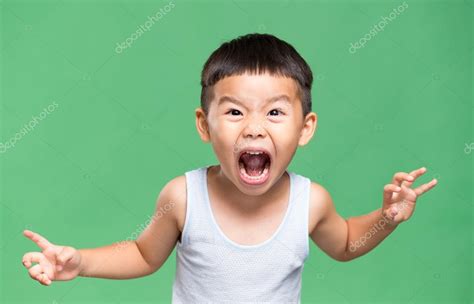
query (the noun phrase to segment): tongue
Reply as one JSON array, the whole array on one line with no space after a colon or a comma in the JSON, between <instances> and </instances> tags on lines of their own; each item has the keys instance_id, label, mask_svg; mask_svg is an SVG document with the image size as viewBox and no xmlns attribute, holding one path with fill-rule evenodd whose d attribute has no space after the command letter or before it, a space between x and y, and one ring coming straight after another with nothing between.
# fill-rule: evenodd
<instances>
[{"instance_id":1,"label":"tongue","mask_svg":"<svg viewBox=\"0 0 474 304\"><path fill-rule=\"evenodd\" d=\"M257 176L261 174L264 169L265 165L267 161L267 157L263 155L253 155L246 153L244 153L241 157L241 159L243 163L247 173L248 174L252 176Z\"/></svg>"}]
</instances>

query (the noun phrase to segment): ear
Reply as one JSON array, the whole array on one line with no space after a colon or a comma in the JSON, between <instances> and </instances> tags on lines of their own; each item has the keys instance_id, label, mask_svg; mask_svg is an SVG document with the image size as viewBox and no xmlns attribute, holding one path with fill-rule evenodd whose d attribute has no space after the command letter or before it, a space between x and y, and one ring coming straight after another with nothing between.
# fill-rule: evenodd
<instances>
[{"instance_id":1,"label":"ear","mask_svg":"<svg viewBox=\"0 0 474 304\"><path fill-rule=\"evenodd\" d=\"M313 112L309 112L305 117L303 127L301 131L300 136L298 143L299 146L303 146L307 144L313 136L314 133L316 129L317 123L317 114Z\"/></svg>"},{"instance_id":2,"label":"ear","mask_svg":"<svg viewBox=\"0 0 474 304\"><path fill-rule=\"evenodd\" d=\"M196 122L196 127L202 141L207 142L211 141L210 140L209 128L208 125L206 115L204 111L201 107L199 107L195 110Z\"/></svg>"}]
</instances>

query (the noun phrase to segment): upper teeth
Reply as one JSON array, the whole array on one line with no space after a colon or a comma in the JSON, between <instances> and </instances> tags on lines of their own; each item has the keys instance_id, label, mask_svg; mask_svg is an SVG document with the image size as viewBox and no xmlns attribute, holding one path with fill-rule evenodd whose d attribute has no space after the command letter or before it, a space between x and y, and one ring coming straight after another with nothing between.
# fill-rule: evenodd
<instances>
[{"instance_id":1,"label":"upper teeth","mask_svg":"<svg viewBox=\"0 0 474 304\"><path fill-rule=\"evenodd\" d=\"M246 153L253 155L263 154L263 152L259 151L246 151Z\"/></svg>"}]
</instances>

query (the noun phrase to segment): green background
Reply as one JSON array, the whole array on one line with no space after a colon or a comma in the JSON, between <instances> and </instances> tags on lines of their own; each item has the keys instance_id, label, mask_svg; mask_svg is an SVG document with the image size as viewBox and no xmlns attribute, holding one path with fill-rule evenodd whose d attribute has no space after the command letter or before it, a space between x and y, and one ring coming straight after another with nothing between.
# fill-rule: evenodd
<instances>
[{"instance_id":1,"label":"green background","mask_svg":"<svg viewBox=\"0 0 474 304\"><path fill-rule=\"evenodd\" d=\"M289 169L323 185L332 195L338 212L345 217L361 215L381 207L382 190L394 173L426 166L429 171L419 180L423 183L437 177L439 185L420 199L414 216L372 252L348 263L333 261L313 244L304 270L302 303L468 303L472 301L472 217L473 138L472 133L472 33L473 1L406 1L409 7L353 55L349 51L350 42L355 42L404 1L260 1L175 1L174 8L120 54L113 49L169 1L1 1L1 143L8 141L48 105L58 103L56 109L0 156L1 166L0 219L1 301L7 303L170 303L175 266L174 252L160 270L151 276L132 280L78 279L45 287L30 279L20 260L25 252L37 250L36 245L21 235L24 228L39 232L55 243L82 248L103 246L126 238L153 213L156 196L167 181L189 170L217 162L210 145L201 143L194 126L194 109L199 105L201 68L210 53L224 41L252 32L271 33L291 43L309 63L314 72L313 109L319 116L318 129L311 143L298 151Z\"/></svg>"}]
</instances>

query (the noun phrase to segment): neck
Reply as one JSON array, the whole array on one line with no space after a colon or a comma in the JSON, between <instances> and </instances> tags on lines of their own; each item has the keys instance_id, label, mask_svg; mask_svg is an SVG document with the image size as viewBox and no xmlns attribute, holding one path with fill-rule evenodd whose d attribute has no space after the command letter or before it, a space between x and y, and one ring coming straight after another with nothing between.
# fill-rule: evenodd
<instances>
[{"instance_id":1,"label":"neck","mask_svg":"<svg viewBox=\"0 0 474 304\"><path fill-rule=\"evenodd\" d=\"M285 172L280 177L270 189L261 195L249 195L242 192L229 180L222 170L220 165L209 167L209 183L216 185L215 190L220 195L218 196L226 197L229 202L234 206L239 206L242 210L253 211L257 210L265 206L274 201L283 194L284 194L286 189L285 185L288 179L289 184L289 178Z\"/></svg>"}]
</instances>

